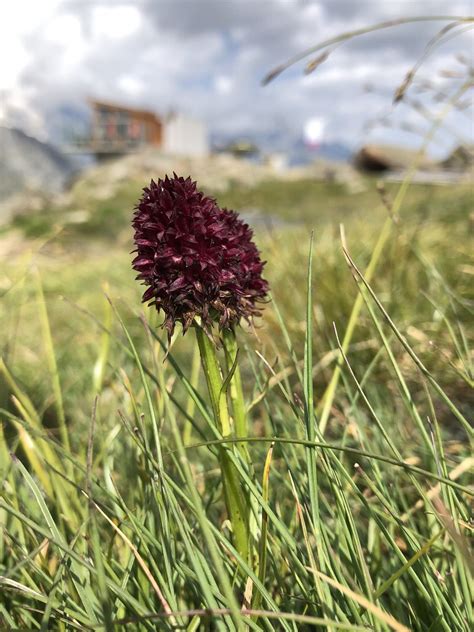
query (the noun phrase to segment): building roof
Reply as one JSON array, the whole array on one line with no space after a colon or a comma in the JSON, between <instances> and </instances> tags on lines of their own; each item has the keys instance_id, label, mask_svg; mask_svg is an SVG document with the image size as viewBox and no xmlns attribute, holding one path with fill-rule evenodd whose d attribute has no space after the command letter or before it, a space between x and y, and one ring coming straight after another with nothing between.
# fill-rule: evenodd
<instances>
[{"instance_id":1,"label":"building roof","mask_svg":"<svg viewBox=\"0 0 474 632\"><path fill-rule=\"evenodd\" d=\"M107 110L111 112L117 112L124 113L133 114L141 118L145 118L150 120L154 120L161 123L160 117L155 114L155 112L148 110L136 108L133 108L115 103L106 101L101 101L93 99L89 99L90 105L95 109L103 109Z\"/></svg>"}]
</instances>

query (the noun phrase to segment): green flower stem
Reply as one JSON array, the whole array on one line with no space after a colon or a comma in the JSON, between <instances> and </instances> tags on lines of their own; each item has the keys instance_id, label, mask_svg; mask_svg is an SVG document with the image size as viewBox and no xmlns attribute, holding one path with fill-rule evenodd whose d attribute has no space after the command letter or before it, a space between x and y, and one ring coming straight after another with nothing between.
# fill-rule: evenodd
<instances>
[{"instance_id":1,"label":"green flower stem","mask_svg":"<svg viewBox=\"0 0 474 632\"><path fill-rule=\"evenodd\" d=\"M242 383L239 365L237 362L238 349L235 331L231 329L225 329L223 332L223 339L227 373L233 372L230 384L230 400L232 405L232 409L234 424L234 433L237 438L248 438L248 423L244 398L243 394ZM247 444L238 442L237 447L245 463L250 466L251 464Z\"/></svg>"},{"instance_id":2,"label":"green flower stem","mask_svg":"<svg viewBox=\"0 0 474 632\"><path fill-rule=\"evenodd\" d=\"M221 372L214 345L201 327L196 327L195 329L201 357L214 415L223 437L230 436L231 432L230 419L225 394L221 392L223 383Z\"/></svg>"},{"instance_id":3,"label":"green flower stem","mask_svg":"<svg viewBox=\"0 0 474 632\"><path fill-rule=\"evenodd\" d=\"M194 399L190 396L188 402L186 409L186 411L188 418L185 423L183 433L183 440L185 447L191 444L192 433L193 427L190 419L192 419L196 408ZM190 382L193 388L196 389L198 384L199 379L200 365L201 365L199 347L194 347L193 353Z\"/></svg>"},{"instance_id":4,"label":"green flower stem","mask_svg":"<svg viewBox=\"0 0 474 632\"><path fill-rule=\"evenodd\" d=\"M232 525L234 542L237 550L244 560L249 560L249 538L248 509L242 489L242 484L238 472L229 457L228 447L219 450L219 460L222 473L225 499L228 514ZM223 381L219 364L217 359L215 346L205 333L201 327L196 326L195 329L213 412L217 424L224 438L233 436L232 433L226 395L223 391Z\"/></svg>"},{"instance_id":5,"label":"green flower stem","mask_svg":"<svg viewBox=\"0 0 474 632\"><path fill-rule=\"evenodd\" d=\"M234 329L224 329L222 334L224 347L227 375L231 375L229 392L234 424L234 434L236 438L249 439L247 410L243 393L242 382L238 358L238 348L236 335ZM259 506L258 501L249 491L247 487L240 487L244 496L246 513L245 518L248 525L249 534L258 540L259 534ZM251 479L256 480L247 441L240 442L236 443L236 447L247 469L247 473ZM253 565L258 561L251 543L252 537L249 543L249 564Z\"/></svg>"}]
</instances>

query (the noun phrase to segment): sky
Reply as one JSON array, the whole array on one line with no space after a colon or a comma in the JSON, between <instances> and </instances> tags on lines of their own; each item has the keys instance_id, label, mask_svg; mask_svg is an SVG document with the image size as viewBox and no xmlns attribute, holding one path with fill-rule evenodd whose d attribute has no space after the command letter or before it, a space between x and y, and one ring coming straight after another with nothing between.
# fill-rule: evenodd
<instances>
[{"instance_id":1,"label":"sky","mask_svg":"<svg viewBox=\"0 0 474 632\"><path fill-rule=\"evenodd\" d=\"M474 12L472 0L396 0L115 0L4 0L0 14L0 124L15 125L40 138L59 138L80 120L87 120L87 97L104 99L165 113L173 108L205 121L213 135L240 138L257 134L305 137L309 143L340 142L353 146L368 140L415 144L429 124L425 113L403 104L392 111L391 103L394 91L423 52L427 42L449 22L429 21L395 27L363 36L337 47L313 73L304 75L304 62L296 64L264 88L260 81L276 65L327 38L377 22L411 16L468 15ZM420 80L427 80L449 93L466 67L455 55L460 53L472 62L473 40L469 25L451 30L447 42L437 48L419 71ZM441 152L473 134L469 109L451 115L448 132L441 133L436 140ZM432 117L444 104L430 102L430 91L415 97L426 102ZM374 123L387 114L387 124Z\"/></svg>"}]
</instances>

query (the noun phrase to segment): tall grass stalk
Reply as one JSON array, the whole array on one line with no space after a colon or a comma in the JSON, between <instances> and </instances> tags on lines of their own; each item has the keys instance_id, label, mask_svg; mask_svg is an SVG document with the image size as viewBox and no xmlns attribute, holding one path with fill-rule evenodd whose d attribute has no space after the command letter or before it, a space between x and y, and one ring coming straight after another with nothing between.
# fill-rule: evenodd
<instances>
[{"instance_id":1,"label":"tall grass stalk","mask_svg":"<svg viewBox=\"0 0 474 632\"><path fill-rule=\"evenodd\" d=\"M437 130L441 127L446 117L461 97L469 89L470 83L464 83L456 92L448 102L427 133L414 160L410 166L393 202L391 216L386 219L374 248L368 265L363 276L370 284L376 271L381 256L392 233L393 223L393 217L398 217L410 185L422 159ZM323 435L325 431L341 374L340 360L334 371L320 403L319 429ZM345 353L351 342L363 303L363 295L359 294L354 303L342 343L342 348Z\"/></svg>"}]
</instances>

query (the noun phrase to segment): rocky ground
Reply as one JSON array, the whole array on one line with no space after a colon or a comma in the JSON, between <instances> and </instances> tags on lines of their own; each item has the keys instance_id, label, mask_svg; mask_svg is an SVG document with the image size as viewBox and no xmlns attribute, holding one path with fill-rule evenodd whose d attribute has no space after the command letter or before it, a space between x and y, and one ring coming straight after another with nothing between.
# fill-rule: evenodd
<instances>
[{"instance_id":1,"label":"rocky ground","mask_svg":"<svg viewBox=\"0 0 474 632\"><path fill-rule=\"evenodd\" d=\"M146 148L138 152L91 166L72 176L71 162L52 148L26 136L20 132L0 127L0 142L5 160L0 163L0 225L7 225L14 217L37 214L46 211L59 211L61 215L73 214L65 218L67 222L80 223L99 206L122 196L129 184L137 192L151 180L175 172L186 177L190 175L205 190L219 195L235 186L254 187L264 182L275 180L282 182L309 181L344 184L347 193L354 194L364 191L367 179L348 162L323 160L317 160L307 166L287 167L277 161L270 160L257 163L223 153L212 154L205 157L182 157L170 155L154 148ZM466 181L473 173L468 170L454 172L436 167L415 175L415 182L442 185ZM405 170L394 170L376 175L382 178L399 180L404 178Z\"/></svg>"},{"instance_id":2,"label":"rocky ground","mask_svg":"<svg viewBox=\"0 0 474 632\"><path fill-rule=\"evenodd\" d=\"M175 172L186 177L190 175L203 188L217 194L227 190L234 185L255 186L264 181L275 179L287 181L295 181L307 178L331 182L345 182L354 190L359 190L363 185L361 177L348 163L321 161L302 167L283 168L270 164L258 164L226 154L215 154L205 157L195 157L189 158L172 156L155 149L148 148L139 152L87 168L76 178L71 187L61 192L60 187L51 188L27 183L17 188L16 192L0 202L0 223L4 224L15 216L40 212L44 209L61 208L74 208L78 199L87 200L92 203L112 199L128 182L137 182L145 184L152 178L156 179L165 175Z\"/></svg>"}]
</instances>

